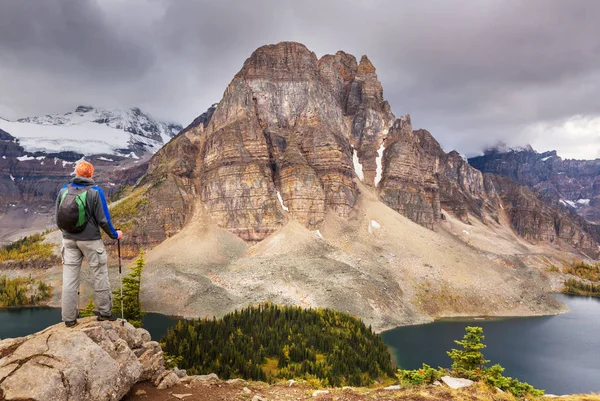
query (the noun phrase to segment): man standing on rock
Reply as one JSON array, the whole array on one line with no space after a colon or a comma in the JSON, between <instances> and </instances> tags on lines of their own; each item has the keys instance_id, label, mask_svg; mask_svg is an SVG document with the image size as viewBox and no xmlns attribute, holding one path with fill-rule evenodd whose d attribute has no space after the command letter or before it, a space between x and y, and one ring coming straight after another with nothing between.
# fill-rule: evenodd
<instances>
[{"instance_id":1,"label":"man standing on rock","mask_svg":"<svg viewBox=\"0 0 600 401\"><path fill-rule=\"evenodd\" d=\"M96 308L99 312L98 321L118 319L112 312L112 300L107 265L108 259L99 228L103 229L111 239L122 239L122 232L115 229L112 224L106 200L102 189L96 185L93 179L94 167L88 162L82 161L77 164L75 172L76 176L67 184L60 189L56 203L56 221L63 234L63 242L61 251L63 264L62 319L68 328L77 325L80 270L84 255L93 272Z\"/></svg>"}]
</instances>

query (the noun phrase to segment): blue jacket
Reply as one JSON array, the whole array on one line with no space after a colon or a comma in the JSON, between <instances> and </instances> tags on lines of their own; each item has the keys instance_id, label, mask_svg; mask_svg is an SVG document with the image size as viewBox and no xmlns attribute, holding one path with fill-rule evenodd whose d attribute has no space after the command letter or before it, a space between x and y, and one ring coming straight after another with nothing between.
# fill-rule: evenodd
<instances>
[{"instance_id":1,"label":"blue jacket","mask_svg":"<svg viewBox=\"0 0 600 401\"><path fill-rule=\"evenodd\" d=\"M102 189L90 178L76 176L71 182L72 186L83 187L89 187L87 195L87 211L89 215L86 226L82 232L74 234L63 231L63 238L82 241L95 240L101 239L101 234L99 228L102 228L111 239L116 239L118 235L111 221L108 206ZM58 209L63 192L67 190L69 184L65 184L59 191L56 203L56 211L58 215Z\"/></svg>"}]
</instances>

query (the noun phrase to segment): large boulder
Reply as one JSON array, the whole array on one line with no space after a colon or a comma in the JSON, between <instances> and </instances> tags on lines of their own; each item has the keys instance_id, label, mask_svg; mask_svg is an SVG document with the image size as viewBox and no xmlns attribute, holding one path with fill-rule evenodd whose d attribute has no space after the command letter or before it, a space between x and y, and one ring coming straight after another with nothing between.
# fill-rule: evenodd
<instances>
[{"instance_id":1,"label":"large boulder","mask_svg":"<svg viewBox=\"0 0 600 401\"><path fill-rule=\"evenodd\" d=\"M147 330L136 328L122 320L111 322L99 322L94 318L84 318L75 328L68 328L61 323L26 337L0 341L0 399L6 400L75 401L79 400L94 401L120 400L131 388L137 382L161 375L165 371L162 351L156 342L151 342Z\"/></svg>"}]
</instances>

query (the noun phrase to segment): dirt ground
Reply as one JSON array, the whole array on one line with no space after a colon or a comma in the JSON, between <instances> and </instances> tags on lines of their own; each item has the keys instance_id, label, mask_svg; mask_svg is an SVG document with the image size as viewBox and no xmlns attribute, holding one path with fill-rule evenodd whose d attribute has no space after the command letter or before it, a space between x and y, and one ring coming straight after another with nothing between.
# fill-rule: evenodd
<instances>
[{"instance_id":1,"label":"dirt ground","mask_svg":"<svg viewBox=\"0 0 600 401\"><path fill-rule=\"evenodd\" d=\"M305 384L294 383L293 385L284 384L270 385L260 382L252 382L238 381L234 383L213 380L204 382L197 381L187 384L181 384L166 390L159 390L149 383L141 383L135 386L123 400L128 401L156 401L160 400L211 401L232 400L265 401L310 400L327 401L392 400L432 401L443 400L515 400L512 396L499 393L493 394L486 388L477 386L471 389L457 391L444 387L429 386L425 387L416 387L399 390L393 390L358 388L352 388L321 390L316 390Z\"/></svg>"},{"instance_id":2,"label":"dirt ground","mask_svg":"<svg viewBox=\"0 0 600 401\"><path fill-rule=\"evenodd\" d=\"M447 400L470 401L513 401L517 399L511 395L494 390L484 385L478 384L466 389L454 390L444 386L418 386L394 390L386 390L382 388L337 388L324 390L317 390L303 383L269 385L262 382L248 382L238 379L227 382L218 380L203 381L193 380L188 383L183 383L166 390L159 390L148 382L136 384L123 401L174 401L178 400L193 401L224 401L228 400L251 401L281 401L304 400L327 401L364 401L368 400L389 401L401 400L406 401L443 401ZM564 401L600 401L600 395L574 395L558 398ZM538 400L549 400L554 398L542 397Z\"/></svg>"}]
</instances>

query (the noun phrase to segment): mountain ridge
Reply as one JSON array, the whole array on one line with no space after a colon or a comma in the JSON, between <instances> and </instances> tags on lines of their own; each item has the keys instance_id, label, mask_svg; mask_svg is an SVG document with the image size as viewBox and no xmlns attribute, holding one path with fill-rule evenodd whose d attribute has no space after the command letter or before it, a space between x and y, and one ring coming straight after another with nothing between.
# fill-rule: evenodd
<instances>
[{"instance_id":1,"label":"mountain ridge","mask_svg":"<svg viewBox=\"0 0 600 401\"><path fill-rule=\"evenodd\" d=\"M562 159L555 150L539 153L530 147L522 149L489 149L481 156L470 158L468 163L485 173L493 173L508 177L520 184L528 187L540 194L549 201L575 211L589 222L599 224L600 220L600 159L588 160Z\"/></svg>"}]
</instances>

